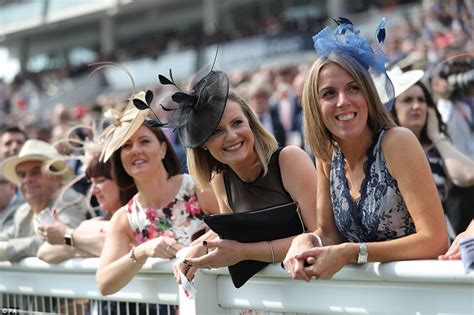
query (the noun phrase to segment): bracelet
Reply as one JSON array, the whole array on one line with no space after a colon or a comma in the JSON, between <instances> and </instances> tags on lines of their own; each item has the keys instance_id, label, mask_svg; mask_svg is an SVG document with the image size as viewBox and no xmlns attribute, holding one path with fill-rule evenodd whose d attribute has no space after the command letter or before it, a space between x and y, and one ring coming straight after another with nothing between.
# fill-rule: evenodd
<instances>
[{"instance_id":1,"label":"bracelet","mask_svg":"<svg viewBox=\"0 0 474 315\"><path fill-rule=\"evenodd\" d=\"M433 145L435 145L436 146L440 141L447 140L447 137L443 134L440 135L440 136L433 140L432 141Z\"/></svg>"},{"instance_id":2,"label":"bracelet","mask_svg":"<svg viewBox=\"0 0 474 315\"><path fill-rule=\"evenodd\" d=\"M135 264L139 263L135 255L135 251L134 253L136 247L134 246L133 246L130 251L129 256L132 262ZM140 264L144 265L141 263L140 263Z\"/></svg>"},{"instance_id":3,"label":"bracelet","mask_svg":"<svg viewBox=\"0 0 474 315\"><path fill-rule=\"evenodd\" d=\"M271 241L267 241L268 244L270 248L272 259L272 264L276 263L275 262L274 250L272 245Z\"/></svg>"}]
</instances>

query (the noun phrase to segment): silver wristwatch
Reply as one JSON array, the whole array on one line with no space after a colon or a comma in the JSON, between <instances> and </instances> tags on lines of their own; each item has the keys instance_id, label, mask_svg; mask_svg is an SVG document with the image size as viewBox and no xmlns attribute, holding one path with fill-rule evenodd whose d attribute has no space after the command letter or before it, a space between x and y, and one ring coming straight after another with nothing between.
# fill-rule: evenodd
<instances>
[{"instance_id":1,"label":"silver wristwatch","mask_svg":"<svg viewBox=\"0 0 474 315\"><path fill-rule=\"evenodd\" d=\"M368 254L367 247L366 243L362 243L364 242L360 243L359 244L359 251L357 263L359 264L363 264L367 263L368 259Z\"/></svg>"},{"instance_id":2,"label":"silver wristwatch","mask_svg":"<svg viewBox=\"0 0 474 315\"><path fill-rule=\"evenodd\" d=\"M73 231L72 229L68 229L66 233L64 235L64 242L66 245L74 247Z\"/></svg>"}]
</instances>

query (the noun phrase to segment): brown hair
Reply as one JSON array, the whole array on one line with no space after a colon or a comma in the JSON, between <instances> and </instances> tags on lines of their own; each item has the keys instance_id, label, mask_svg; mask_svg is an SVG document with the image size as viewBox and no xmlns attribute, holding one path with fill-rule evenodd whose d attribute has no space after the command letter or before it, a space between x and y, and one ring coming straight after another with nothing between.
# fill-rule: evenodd
<instances>
[{"instance_id":1,"label":"brown hair","mask_svg":"<svg viewBox=\"0 0 474 315\"><path fill-rule=\"evenodd\" d=\"M278 144L273 135L266 130L248 104L238 95L234 91L230 91L227 102L230 100L239 104L246 118L248 119L250 128L252 130L255 140L254 148L257 154L258 158L264 169L264 175L268 170L268 164L273 153L278 148ZM205 151L203 147L192 148L187 148L188 162L188 168L190 173L199 187L204 188L208 187L213 175L223 171L227 166L214 158L207 149Z\"/></svg>"},{"instance_id":2,"label":"brown hair","mask_svg":"<svg viewBox=\"0 0 474 315\"><path fill-rule=\"evenodd\" d=\"M303 102L305 138L315 156L323 162L328 163L331 161L331 156L334 145L334 141L333 136L324 124L318 94L318 79L320 72L324 66L331 64L338 65L352 76L365 96L366 101L368 105L368 119L367 123L373 135L384 128L390 128L396 126L393 120L378 96L374 83L370 75L350 54L340 53L333 53L326 57L319 57L313 64L304 85L302 98Z\"/></svg>"},{"instance_id":3,"label":"brown hair","mask_svg":"<svg viewBox=\"0 0 474 315\"><path fill-rule=\"evenodd\" d=\"M421 88L424 95L427 106L434 109L438 122L438 127L441 133L442 133L449 137L447 130L447 125L443 121L432 96L427 87L420 81L413 84ZM420 138L419 140L421 144L429 145L433 142L428 138L427 131L427 124L426 121L421 131ZM398 125L399 123L397 116L396 108L397 107L393 106L391 113L394 120Z\"/></svg>"},{"instance_id":4,"label":"brown hair","mask_svg":"<svg viewBox=\"0 0 474 315\"><path fill-rule=\"evenodd\" d=\"M113 180L112 175L112 165L111 159L104 163L99 160L99 155L93 157L91 161L88 164L85 171L86 178L90 180L92 178L104 177L110 180ZM119 194L120 202L121 206L125 205L137 192L137 187L133 184L133 185L122 189L119 186Z\"/></svg>"},{"instance_id":5,"label":"brown hair","mask_svg":"<svg viewBox=\"0 0 474 315\"><path fill-rule=\"evenodd\" d=\"M166 143L167 148L165 156L163 160L162 160L164 167L168 174L168 178L181 173L180 162L171 144L168 139L164 133L160 128L149 125L150 120L145 120L143 124L145 126L154 134L160 143ZM135 186L134 180L125 170L122 163L120 155L121 149L120 148L114 152L111 159L112 161L112 177L117 184L121 190L129 189L130 187Z\"/></svg>"}]
</instances>

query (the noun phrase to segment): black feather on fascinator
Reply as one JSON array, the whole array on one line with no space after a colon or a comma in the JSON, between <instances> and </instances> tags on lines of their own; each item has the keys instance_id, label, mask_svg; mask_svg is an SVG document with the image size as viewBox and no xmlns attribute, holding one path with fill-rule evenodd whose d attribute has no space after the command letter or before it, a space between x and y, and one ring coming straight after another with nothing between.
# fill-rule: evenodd
<instances>
[{"instance_id":1,"label":"black feather on fascinator","mask_svg":"<svg viewBox=\"0 0 474 315\"><path fill-rule=\"evenodd\" d=\"M206 67L197 73L191 83L191 91L183 91L174 81L171 69L168 78L160 74L159 77L160 84L173 86L178 90L166 97L154 113L157 119L157 123L164 127L173 128L177 131L182 145L188 148L196 148L203 144L212 134L218 125L224 111L227 100L229 89L229 81L227 76L224 72L212 70L216 60L214 59L213 65ZM145 109L150 107L139 106L135 102L135 106L139 109Z\"/></svg>"}]
</instances>

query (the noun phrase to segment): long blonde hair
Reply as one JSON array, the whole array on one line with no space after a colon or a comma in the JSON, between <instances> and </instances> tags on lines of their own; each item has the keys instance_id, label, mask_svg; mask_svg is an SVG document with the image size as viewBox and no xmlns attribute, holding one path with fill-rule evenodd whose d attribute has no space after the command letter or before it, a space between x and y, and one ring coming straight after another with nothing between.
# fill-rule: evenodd
<instances>
[{"instance_id":1,"label":"long blonde hair","mask_svg":"<svg viewBox=\"0 0 474 315\"><path fill-rule=\"evenodd\" d=\"M368 105L368 119L367 123L373 134L379 131L383 128L388 128L395 127L396 125L380 99L371 76L351 55L339 52L331 54L326 57L320 57L313 63L308 76L305 82L302 96L303 104L305 138L313 153L321 162L330 163L332 152L335 142L332 133L327 129L323 121L321 109L318 94L318 79L320 72L324 66L331 64L338 65L352 76L363 93Z\"/></svg>"},{"instance_id":2,"label":"long blonde hair","mask_svg":"<svg viewBox=\"0 0 474 315\"><path fill-rule=\"evenodd\" d=\"M263 167L264 174L266 174L268 170L268 164L272 155L278 149L278 144L273 135L266 130L260 122L255 114L247 103L233 91L230 90L227 101L233 101L239 104L245 116L248 120L251 131L252 130L255 139L254 148L259 160ZM207 149L206 151L202 146L200 147L187 149L188 165L189 172L194 179L197 185L202 189L208 188L213 176L218 173L224 170L227 166L214 158Z\"/></svg>"}]
</instances>

